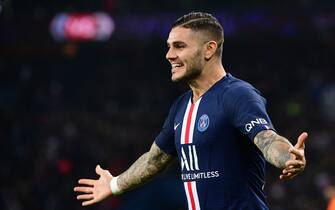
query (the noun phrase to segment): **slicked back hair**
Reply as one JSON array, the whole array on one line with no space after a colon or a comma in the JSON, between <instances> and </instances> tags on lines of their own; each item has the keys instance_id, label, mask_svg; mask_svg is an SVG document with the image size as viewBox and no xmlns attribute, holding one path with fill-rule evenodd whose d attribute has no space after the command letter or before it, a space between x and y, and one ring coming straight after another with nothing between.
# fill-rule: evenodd
<instances>
[{"instance_id":1,"label":"slicked back hair","mask_svg":"<svg viewBox=\"0 0 335 210\"><path fill-rule=\"evenodd\" d=\"M217 42L218 46L216 53L221 59L222 55L223 47L224 36L224 32L223 28L217 19L212 15L208 13L202 12L191 12L177 19L173 25L172 28L179 27L188 28L194 31L201 31L206 33L209 37L211 39Z\"/></svg>"}]
</instances>

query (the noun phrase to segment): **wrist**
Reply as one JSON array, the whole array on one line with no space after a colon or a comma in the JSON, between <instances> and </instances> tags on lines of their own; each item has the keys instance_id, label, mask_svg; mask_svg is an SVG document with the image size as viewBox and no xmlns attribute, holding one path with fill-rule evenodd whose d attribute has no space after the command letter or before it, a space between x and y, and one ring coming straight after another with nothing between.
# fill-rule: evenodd
<instances>
[{"instance_id":1,"label":"wrist","mask_svg":"<svg viewBox=\"0 0 335 210\"><path fill-rule=\"evenodd\" d=\"M113 177L110 182L110 188L113 195L118 195L122 194L122 191L119 187L117 181L118 183L118 180L119 176L115 177Z\"/></svg>"}]
</instances>

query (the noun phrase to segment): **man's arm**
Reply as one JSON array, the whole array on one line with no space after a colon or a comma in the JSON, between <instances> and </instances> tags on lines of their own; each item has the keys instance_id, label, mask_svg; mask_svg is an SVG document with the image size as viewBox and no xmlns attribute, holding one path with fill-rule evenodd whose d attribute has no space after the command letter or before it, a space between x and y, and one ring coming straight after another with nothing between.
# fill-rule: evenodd
<instances>
[{"instance_id":1,"label":"man's arm","mask_svg":"<svg viewBox=\"0 0 335 210\"><path fill-rule=\"evenodd\" d=\"M280 177L282 179L290 179L292 178L304 170L306 163L304 152L305 147L304 142L307 137L307 133L303 133L299 136L297 144L293 148L293 145L285 138L279 135L272 130L266 130L260 132L255 136L254 141L256 145L262 152L266 160L270 163L278 168L283 169L282 174Z\"/></svg>"},{"instance_id":2,"label":"man's arm","mask_svg":"<svg viewBox=\"0 0 335 210\"><path fill-rule=\"evenodd\" d=\"M167 154L160 149L154 142L153 144L148 152L144 154L130 166L130 168L120 175L117 179L111 175L109 171L103 169L98 165L96 168L96 173L100 176L98 180L90 179L81 179L77 182L81 185L74 188L74 192L82 193L76 197L79 200L83 200L82 205L84 206L91 205L95 203L99 202L112 195L112 193L110 185L113 178L116 179L116 185L120 192L123 192L131 189L147 181L168 166L169 164L174 158L172 155Z\"/></svg>"},{"instance_id":3,"label":"man's arm","mask_svg":"<svg viewBox=\"0 0 335 210\"><path fill-rule=\"evenodd\" d=\"M129 190L145 182L154 176L167 167L169 163L173 160L173 156L165 153L154 143L153 143L150 149L150 151L144 154L130 166L130 168L120 175L117 182L119 189L123 191Z\"/></svg>"},{"instance_id":4,"label":"man's arm","mask_svg":"<svg viewBox=\"0 0 335 210\"><path fill-rule=\"evenodd\" d=\"M285 163L292 158L289 152L289 149L293 148L293 145L285 138L279 135L272 130L266 130L260 132L255 136L254 141L256 145L262 152L266 160L270 163L278 168L282 169L285 168Z\"/></svg>"}]
</instances>

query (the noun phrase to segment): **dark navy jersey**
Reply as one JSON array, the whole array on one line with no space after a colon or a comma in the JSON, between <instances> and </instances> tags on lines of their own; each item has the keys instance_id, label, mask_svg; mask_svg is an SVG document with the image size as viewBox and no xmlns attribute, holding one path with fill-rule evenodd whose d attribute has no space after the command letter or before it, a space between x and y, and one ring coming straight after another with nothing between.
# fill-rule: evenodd
<instances>
[{"instance_id":1,"label":"dark navy jersey","mask_svg":"<svg viewBox=\"0 0 335 210\"><path fill-rule=\"evenodd\" d=\"M266 101L254 87L247 83L228 74L216 83L198 100L193 104L192 99L192 91L188 91L177 99L172 106L160 133L154 141L165 153L178 156L181 168L181 178L184 184L189 210L268 210L263 189L265 183L264 178L265 160L261 152L252 141L261 130L274 129L266 111Z\"/></svg>"}]
</instances>

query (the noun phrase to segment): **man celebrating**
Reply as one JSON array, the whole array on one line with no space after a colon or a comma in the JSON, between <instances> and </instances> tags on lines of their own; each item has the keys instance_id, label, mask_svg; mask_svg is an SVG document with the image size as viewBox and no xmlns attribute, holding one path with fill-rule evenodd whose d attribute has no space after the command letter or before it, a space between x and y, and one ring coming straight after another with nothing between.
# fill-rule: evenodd
<instances>
[{"instance_id":1,"label":"man celebrating","mask_svg":"<svg viewBox=\"0 0 335 210\"><path fill-rule=\"evenodd\" d=\"M180 162L181 168L181 178L184 184L189 210L234 210L238 209L259 210L268 210L263 189L265 182L264 178L265 160L278 168L283 169L279 179L291 179L304 170L306 163L304 153L304 142L307 137L307 133L303 133L299 136L297 144L293 147L288 140L277 134L266 111L266 101L254 87L226 72L222 64L222 52L224 39L222 26L211 14L199 12L192 12L178 19L174 24L167 40L168 50L166 57L171 64L172 82L183 81L189 85L190 90L179 97L174 103L160 133L155 140L148 152L144 154L119 176L115 177L98 165L95 172L101 177L97 180L89 179L79 179L79 186L73 190L82 194L77 196L84 206L96 203L112 195L117 195L129 190L147 181L168 166L176 156Z\"/></svg>"}]
</instances>

